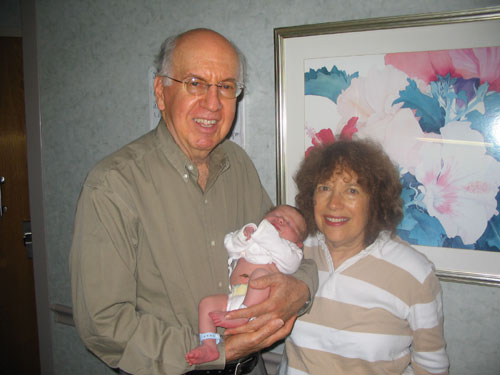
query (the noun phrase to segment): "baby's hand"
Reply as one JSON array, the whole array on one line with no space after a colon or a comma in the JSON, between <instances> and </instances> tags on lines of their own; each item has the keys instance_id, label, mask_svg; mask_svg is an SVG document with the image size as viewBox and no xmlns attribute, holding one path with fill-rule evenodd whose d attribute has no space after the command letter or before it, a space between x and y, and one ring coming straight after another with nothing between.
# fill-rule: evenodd
<instances>
[{"instance_id":1,"label":"baby's hand","mask_svg":"<svg viewBox=\"0 0 500 375\"><path fill-rule=\"evenodd\" d=\"M243 232L245 236L247 241L249 240L252 234L253 233L255 232L255 228L254 227L249 225L245 227Z\"/></svg>"}]
</instances>

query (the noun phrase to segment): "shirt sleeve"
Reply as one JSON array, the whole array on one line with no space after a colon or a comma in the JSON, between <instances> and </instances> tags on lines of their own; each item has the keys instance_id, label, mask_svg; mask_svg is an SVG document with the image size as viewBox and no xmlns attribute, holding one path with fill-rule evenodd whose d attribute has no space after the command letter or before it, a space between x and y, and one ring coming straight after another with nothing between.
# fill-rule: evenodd
<instances>
[{"instance_id":1,"label":"shirt sleeve","mask_svg":"<svg viewBox=\"0 0 500 375\"><path fill-rule=\"evenodd\" d=\"M247 226L250 226L254 228L254 230L257 229L257 225L253 224L254 223L249 223L242 228L236 231L227 234L224 239L224 244L226 249L228 253L229 259L238 259L243 256L244 251L249 245L249 240L247 240L245 236L244 231Z\"/></svg>"},{"instance_id":2,"label":"shirt sleeve","mask_svg":"<svg viewBox=\"0 0 500 375\"><path fill-rule=\"evenodd\" d=\"M318 270L315 261L311 259L307 259L303 258L300 266L298 270L292 275L297 279L303 281L307 285L310 292L310 298L306 307L306 309L299 311L301 315L302 314L308 311L312 305L311 303L318 289L319 280L318 282Z\"/></svg>"},{"instance_id":3,"label":"shirt sleeve","mask_svg":"<svg viewBox=\"0 0 500 375\"><path fill-rule=\"evenodd\" d=\"M422 285L420 290L416 299L410 308L409 323L413 333L413 344L411 358L412 367L416 375L425 374L448 374L449 362L445 347L445 342L443 332L443 324L442 293L439 281L432 271Z\"/></svg>"},{"instance_id":4,"label":"shirt sleeve","mask_svg":"<svg viewBox=\"0 0 500 375\"><path fill-rule=\"evenodd\" d=\"M112 191L84 186L78 204L75 219L75 229L70 259L74 321L80 337L89 349L111 367L118 367L129 373L140 374L180 374L190 370L184 358L184 354L197 345L197 330L188 324L179 324L178 318L174 315L161 319L150 313L139 312L136 308L137 288L136 273L138 234L141 230L140 225L132 209ZM225 358L223 353L218 360L210 363L206 368L224 367ZM221 354L225 349L221 344Z\"/></svg>"}]
</instances>

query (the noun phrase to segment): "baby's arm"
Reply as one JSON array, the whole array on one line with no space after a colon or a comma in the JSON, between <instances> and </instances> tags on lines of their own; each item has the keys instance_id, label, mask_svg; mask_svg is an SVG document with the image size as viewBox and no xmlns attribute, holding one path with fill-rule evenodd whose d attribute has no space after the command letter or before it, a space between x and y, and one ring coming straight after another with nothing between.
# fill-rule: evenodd
<instances>
[{"instance_id":1,"label":"baby's arm","mask_svg":"<svg viewBox=\"0 0 500 375\"><path fill-rule=\"evenodd\" d=\"M250 225L246 225L243 231L243 232L245 236L246 240L249 240L251 236L255 231L256 230L254 226Z\"/></svg>"}]
</instances>

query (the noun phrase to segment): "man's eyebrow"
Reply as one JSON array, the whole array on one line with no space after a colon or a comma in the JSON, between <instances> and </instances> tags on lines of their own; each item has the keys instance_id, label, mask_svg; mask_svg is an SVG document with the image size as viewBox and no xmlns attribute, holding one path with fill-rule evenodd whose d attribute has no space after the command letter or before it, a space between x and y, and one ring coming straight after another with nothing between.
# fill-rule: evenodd
<instances>
[{"instance_id":1,"label":"man's eyebrow","mask_svg":"<svg viewBox=\"0 0 500 375\"><path fill-rule=\"evenodd\" d=\"M194 78L199 79L205 81L207 81L204 78L196 74L191 73L187 73L183 76L186 78Z\"/></svg>"},{"instance_id":2,"label":"man's eyebrow","mask_svg":"<svg viewBox=\"0 0 500 375\"><path fill-rule=\"evenodd\" d=\"M194 73L188 72L183 75L184 79L189 78L195 78L201 80L202 80L208 83L207 79L204 78ZM224 78L218 82L216 83L228 81L235 82L235 83L239 81L237 79L232 77L227 77L229 78Z\"/></svg>"}]
</instances>

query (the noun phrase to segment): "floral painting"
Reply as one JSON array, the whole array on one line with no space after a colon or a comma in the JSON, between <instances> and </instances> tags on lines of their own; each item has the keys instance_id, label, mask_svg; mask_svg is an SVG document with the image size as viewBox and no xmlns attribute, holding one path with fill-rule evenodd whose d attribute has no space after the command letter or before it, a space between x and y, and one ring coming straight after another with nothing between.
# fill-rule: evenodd
<instances>
[{"instance_id":1,"label":"floral painting","mask_svg":"<svg viewBox=\"0 0 500 375\"><path fill-rule=\"evenodd\" d=\"M371 138L379 141L399 169L403 188L404 218L398 228L398 236L413 244L500 252L500 47L477 48L311 59L305 60L305 132L306 152L315 145L332 142L341 137Z\"/></svg>"}]
</instances>

